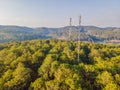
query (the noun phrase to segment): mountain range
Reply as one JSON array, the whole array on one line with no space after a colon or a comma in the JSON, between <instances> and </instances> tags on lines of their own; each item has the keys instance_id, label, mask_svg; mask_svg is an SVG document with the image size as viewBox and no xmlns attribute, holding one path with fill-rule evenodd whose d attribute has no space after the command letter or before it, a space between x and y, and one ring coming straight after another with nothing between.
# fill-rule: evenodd
<instances>
[{"instance_id":1,"label":"mountain range","mask_svg":"<svg viewBox=\"0 0 120 90\"><path fill-rule=\"evenodd\" d=\"M80 35L80 39L81 41L85 41L102 42L109 41L116 42L114 41L119 42L120 40L120 28L116 27L108 27L104 28L93 26L80 26L82 27L74 26L68 26L57 28L51 28L45 27L33 28L21 26L14 26L4 25L0 25L0 43L8 42L13 41L21 41L25 40L42 39L47 39L51 38L55 39L70 40L77 40L77 37L79 33ZM70 34L69 32L70 30Z\"/></svg>"}]
</instances>

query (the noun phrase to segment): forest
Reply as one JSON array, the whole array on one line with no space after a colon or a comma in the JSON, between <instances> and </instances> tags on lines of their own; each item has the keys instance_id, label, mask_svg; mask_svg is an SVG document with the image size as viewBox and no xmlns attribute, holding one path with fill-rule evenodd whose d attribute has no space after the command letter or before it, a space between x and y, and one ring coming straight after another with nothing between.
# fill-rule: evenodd
<instances>
[{"instance_id":1,"label":"forest","mask_svg":"<svg viewBox=\"0 0 120 90\"><path fill-rule=\"evenodd\" d=\"M120 90L120 45L110 44L104 44L85 42L80 42L80 49L79 56L80 60L78 62L78 45L76 41L53 40L52 40L30 40L26 41L12 42L1 44L0 45L0 90Z\"/></svg>"},{"instance_id":2,"label":"forest","mask_svg":"<svg viewBox=\"0 0 120 90\"><path fill-rule=\"evenodd\" d=\"M22 41L26 40L43 39L51 39L51 38L53 39L68 40L69 36L68 38L68 33L71 27L71 33L73 34L72 37L74 41L76 39L79 27L77 26L66 26L57 28L53 28L43 27L34 28L19 26L0 25L0 43L2 43L14 41ZM83 41L90 41L92 40L94 42L100 42L104 43L105 42L120 43L120 28L116 27L107 27L103 28L94 26L81 26L80 31L79 29L80 36L80 40Z\"/></svg>"}]
</instances>

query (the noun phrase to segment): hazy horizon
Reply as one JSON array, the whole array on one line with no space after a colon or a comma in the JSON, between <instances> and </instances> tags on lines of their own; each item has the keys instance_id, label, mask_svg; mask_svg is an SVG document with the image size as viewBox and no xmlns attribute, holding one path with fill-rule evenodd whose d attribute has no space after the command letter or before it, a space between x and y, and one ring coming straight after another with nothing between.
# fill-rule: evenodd
<instances>
[{"instance_id":1,"label":"hazy horizon","mask_svg":"<svg viewBox=\"0 0 120 90\"><path fill-rule=\"evenodd\" d=\"M61 1L55 0L51 0L53 1L47 0L7 0L0 0L0 25L14 25L32 27L59 27L68 26L69 24L69 18L71 17L73 20L73 25L77 25L78 23L78 18L80 14L82 17L82 25L84 26L88 25L92 25L100 27L120 27L120 9L119 11L120 5L120 0L99 0L101 1L95 0L70 0L72 1L64 0L59 0Z\"/></svg>"}]
</instances>

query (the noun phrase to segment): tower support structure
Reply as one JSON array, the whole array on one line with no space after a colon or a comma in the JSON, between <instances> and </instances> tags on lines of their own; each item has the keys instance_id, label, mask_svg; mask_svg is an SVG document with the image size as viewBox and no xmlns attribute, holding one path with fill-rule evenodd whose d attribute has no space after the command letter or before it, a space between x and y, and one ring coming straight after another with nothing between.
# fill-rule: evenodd
<instances>
[{"instance_id":1,"label":"tower support structure","mask_svg":"<svg viewBox=\"0 0 120 90\"><path fill-rule=\"evenodd\" d=\"M79 22L78 27L78 65L80 61L80 34L81 22L81 16L79 16L79 20L78 24Z\"/></svg>"}]
</instances>

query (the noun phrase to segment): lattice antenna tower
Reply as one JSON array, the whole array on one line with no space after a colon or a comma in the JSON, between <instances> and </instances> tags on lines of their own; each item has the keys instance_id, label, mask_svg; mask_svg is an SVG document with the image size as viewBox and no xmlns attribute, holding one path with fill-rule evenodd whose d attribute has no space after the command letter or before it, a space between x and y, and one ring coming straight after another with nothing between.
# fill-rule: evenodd
<instances>
[{"instance_id":1,"label":"lattice antenna tower","mask_svg":"<svg viewBox=\"0 0 120 90\"><path fill-rule=\"evenodd\" d=\"M78 31L78 65L80 61L80 34L81 22L81 16L79 16L79 20Z\"/></svg>"},{"instance_id":2,"label":"lattice antenna tower","mask_svg":"<svg viewBox=\"0 0 120 90\"><path fill-rule=\"evenodd\" d=\"M72 23L72 18L70 18L69 25L70 26L69 31L69 41L71 41L71 31L72 27L71 29Z\"/></svg>"}]
</instances>

